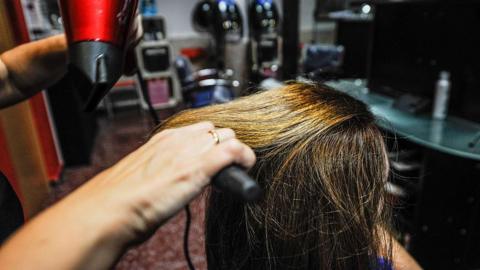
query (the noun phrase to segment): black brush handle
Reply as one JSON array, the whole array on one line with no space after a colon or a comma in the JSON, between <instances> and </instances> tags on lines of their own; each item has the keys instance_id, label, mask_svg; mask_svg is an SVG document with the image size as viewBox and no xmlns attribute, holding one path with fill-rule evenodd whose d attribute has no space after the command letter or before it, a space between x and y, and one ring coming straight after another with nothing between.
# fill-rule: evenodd
<instances>
[{"instance_id":1,"label":"black brush handle","mask_svg":"<svg viewBox=\"0 0 480 270\"><path fill-rule=\"evenodd\" d=\"M227 192L244 201L245 202L252 202L256 201L260 199L262 195L262 190L256 181L251 178L245 171L243 168L237 165L230 165L222 170L213 177L212 184L217 188L225 192Z\"/></svg>"}]
</instances>

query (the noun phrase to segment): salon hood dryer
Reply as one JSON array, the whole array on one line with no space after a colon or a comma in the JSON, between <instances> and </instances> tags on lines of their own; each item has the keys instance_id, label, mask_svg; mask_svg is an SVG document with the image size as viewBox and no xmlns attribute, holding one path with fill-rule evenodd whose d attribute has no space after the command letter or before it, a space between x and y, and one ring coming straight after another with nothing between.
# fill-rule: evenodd
<instances>
[{"instance_id":1,"label":"salon hood dryer","mask_svg":"<svg viewBox=\"0 0 480 270\"><path fill-rule=\"evenodd\" d=\"M109 91L122 75L127 55L135 55L127 52L127 40L137 8L138 0L59 0L63 22L68 41L69 61L68 74L80 89L80 95L84 99L86 111L93 111L104 96Z\"/></svg>"},{"instance_id":2,"label":"salon hood dryer","mask_svg":"<svg viewBox=\"0 0 480 270\"><path fill-rule=\"evenodd\" d=\"M249 26L250 40L251 70L250 79L255 82L258 82L266 78L277 77L277 72L281 65L280 49L281 39L280 31L281 23L280 17L276 3L272 0L251 0L249 4Z\"/></svg>"},{"instance_id":3,"label":"salon hood dryer","mask_svg":"<svg viewBox=\"0 0 480 270\"><path fill-rule=\"evenodd\" d=\"M194 8L192 16L192 22L194 29L200 32L205 32L210 34L214 40L216 60L217 68L224 69L225 46L227 42L239 42L243 36L243 21L241 12L235 0L201 0Z\"/></svg>"},{"instance_id":4,"label":"salon hood dryer","mask_svg":"<svg viewBox=\"0 0 480 270\"><path fill-rule=\"evenodd\" d=\"M251 0L249 7L249 24L251 36L256 40L259 40L263 37L276 37L279 35L280 25L280 18L278 10L276 3L272 0Z\"/></svg>"}]
</instances>

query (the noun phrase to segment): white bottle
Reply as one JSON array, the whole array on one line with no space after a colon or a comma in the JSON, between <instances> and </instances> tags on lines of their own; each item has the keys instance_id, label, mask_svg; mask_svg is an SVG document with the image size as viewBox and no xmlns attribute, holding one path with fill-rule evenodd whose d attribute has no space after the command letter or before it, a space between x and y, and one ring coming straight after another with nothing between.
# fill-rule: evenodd
<instances>
[{"instance_id":1,"label":"white bottle","mask_svg":"<svg viewBox=\"0 0 480 270\"><path fill-rule=\"evenodd\" d=\"M441 71L439 79L436 84L434 102L432 116L435 119L439 120L443 120L446 118L448 111L448 107L450 91L450 73L446 71Z\"/></svg>"}]
</instances>

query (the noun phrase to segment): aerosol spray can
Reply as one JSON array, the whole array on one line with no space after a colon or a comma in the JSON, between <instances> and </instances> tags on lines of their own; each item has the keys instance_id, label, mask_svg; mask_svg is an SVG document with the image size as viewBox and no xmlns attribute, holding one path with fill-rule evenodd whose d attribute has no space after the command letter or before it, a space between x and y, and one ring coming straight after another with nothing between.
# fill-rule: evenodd
<instances>
[{"instance_id":1,"label":"aerosol spray can","mask_svg":"<svg viewBox=\"0 0 480 270\"><path fill-rule=\"evenodd\" d=\"M446 71L442 71L436 84L435 94L434 101L432 116L435 119L439 120L443 120L446 118L448 111L448 107L451 83L450 82L450 73Z\"/></svg>"}]
</instances>

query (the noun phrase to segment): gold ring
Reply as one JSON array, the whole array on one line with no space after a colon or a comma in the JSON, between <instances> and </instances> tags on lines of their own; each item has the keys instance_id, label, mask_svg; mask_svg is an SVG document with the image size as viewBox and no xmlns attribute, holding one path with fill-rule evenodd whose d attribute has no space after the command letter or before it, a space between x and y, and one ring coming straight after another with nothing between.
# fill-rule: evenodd
<instances>
[{"instance_id":1,"label":"gold ring","mask_svg":"<svg viewBox=\"0 0 480 270\"><path fill-rule=\"evenodd\" d=\"M220 138L218 134L215 130L211 130L207 133L211 134L215 142L215 144L219 144L220 142Z\"/></svg>"}]
</instances>

